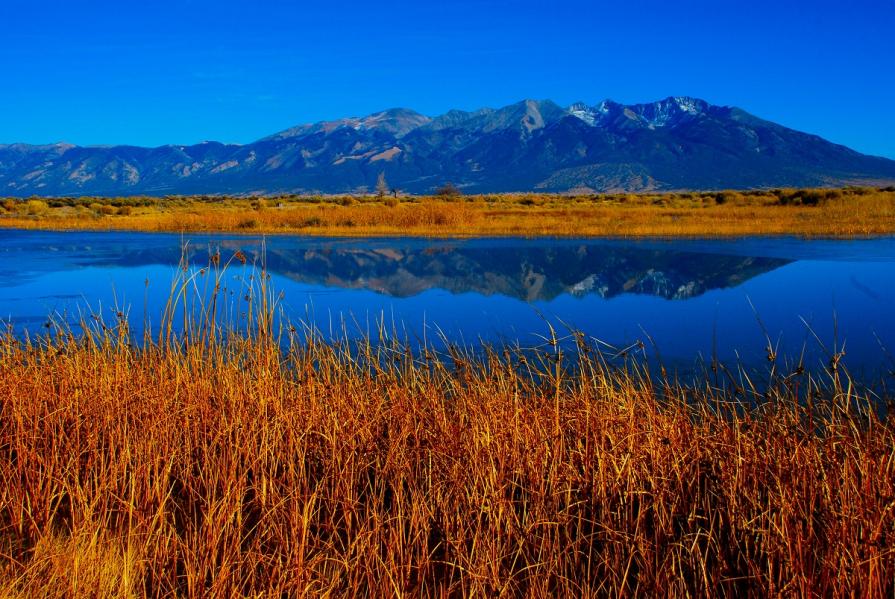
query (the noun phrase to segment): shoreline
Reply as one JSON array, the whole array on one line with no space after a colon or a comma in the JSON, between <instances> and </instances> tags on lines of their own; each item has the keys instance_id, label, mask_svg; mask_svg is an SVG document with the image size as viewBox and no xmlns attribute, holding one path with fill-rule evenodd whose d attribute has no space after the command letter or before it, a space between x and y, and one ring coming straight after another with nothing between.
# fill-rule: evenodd
<instances>
[{"instance_id":1,"label":"shoreline","mask_svg":"<svg viewBox=\"0 0 895 599\"><path fill-rule=\"evenodd\" d=\"M292 237L341 240L386 239L465 241L490 239L501 240L521 239L530 240L570 240L645 241L683 241L692 240L735 241L747 239L792 239L810 241L869 241L895 238L895 229L885 232L858 234L779 232L710 233L674 234L662 233L640 234L598 234L576 233L561 234L552 232L536 233L497 233L493 232L475 233L431 233L386 231L304 230L267 230L263 229L248 231L236 229L163 229L155 230L121 227L59 227L49 226L23 227L0 222L0 231L24 233L35 232L58 233L108 233L160 235L178 235L183 234L217 236L230 236L244 238L279 237Z\"/></svg>"},{"instance_id":2,"label":"shoreline","mask_svg":"<svg viewBox=\"0 0 895 599\"><path fill-rule=\"evenodd\" d=\"M654 239L768 237L788 236L837 239L877 238L895 235L895 189L846 188L829 190L791 190L657 194L615 194L563 196L545 194L436 197L283 196L278 198L176 197L59 198L0 200L0 229L196 233L220 233L246 235L299 235L313 237L373 237L456 238L490 237Z\"/></svg>"},{"instance_id":3,"label":"shoreline","mask_svg":"<svg viewBox=\"0 0 895 599\"><path fill-rule=\"evenodd\" d=\"M600 340L584 335L546 337L536 346L421 348L379 331L357 339L331 340L276 321L280 301L264 275L233 297L227 259L209 265L207 284L192 287L197 271L176 269L168 302L157 313L159 332L132 343L129 312L92 320L79 332L56 326L25 340L0 330L0 468L9 485L2 507L4 540L0 587L10 595L90 595L108 575L123 595L136 595L151 585L156 595L187 596L223 571L233 574L216 588L224 595L335 593L388 595L393 572L408 572L432 594L494 594L485 575L498 571L510 596L538 587L562 596L622 594L633 585L647 594L771 594L793 580L817 580L820 593L885 596L895 579L894 539L895 437L890 386L877 391L852 372L834 345L828 364L773 354L761 377L713 361L691 382L630 352L608 360ZM78 571L78 592L66 576Z\"/></svg>"}]
</instances>

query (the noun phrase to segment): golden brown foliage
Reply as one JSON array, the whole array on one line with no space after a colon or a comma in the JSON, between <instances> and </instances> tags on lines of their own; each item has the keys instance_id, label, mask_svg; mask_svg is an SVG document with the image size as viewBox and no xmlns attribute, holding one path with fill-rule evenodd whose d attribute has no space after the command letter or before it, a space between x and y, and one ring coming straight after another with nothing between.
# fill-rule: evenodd
<instances>
[{"instance_id":1,"label":"golden brown foliage","mask_svg":"<svg viewBox=\"0 0 895 599\"><path fill-rule=\"evenodd\" d=\"M766 390L708 384L694 388L656 382L632 363L612 368L579 336L573 365L554 339L537 351L413 351L395 341L325 343L313 335L290 343L273 335L273 304L263 287L249 328L222 341L206 311L180 336L163 326L158 339L133 348L122 322L77 337L60 329L30 343L7 335L0 342L0 588L10 595L64 597L125 596L434 596L757 595L891 596L895 579L895 424L835 371L823 386L804 373L774 378Z\"/></svg>"},{"instance_id":2,"label":"golden brown foliage","mask_svg":"<svg viewBox=\"0 0 895 599\"><path fill-rule=\"evenodd\" d=\"M7 201L0 213L0 227L59 229L108 229L154 231L215 231L325 235L403 235L428 236L507 235L608 236L717 236L793 234L811 236L863 236L895 233L895 189L847 188L831 189L702 192L653 194L614 194L567 196L539 194L381 198L374 196L349 197L287 196L265 198L187 197L161 198L66 198L25 202Z\"/></svg>"}]
</instances>

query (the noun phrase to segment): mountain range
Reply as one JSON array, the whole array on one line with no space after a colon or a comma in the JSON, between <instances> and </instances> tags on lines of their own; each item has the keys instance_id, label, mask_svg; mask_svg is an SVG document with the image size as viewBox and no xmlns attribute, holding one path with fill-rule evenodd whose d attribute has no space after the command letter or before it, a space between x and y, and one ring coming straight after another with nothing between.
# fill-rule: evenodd
<instances>
[{"instance_id":1,"label":"mountain range","mask_svg":"<svg viewBox=\"0 0 895 599\"><path fill-rule=\"evenodd\" d=\"M450 181L464 192L594 192L729 189L895 183L895 160L865 155L814 135L796 131L752 115L738 108L717 106L691 97L671 97L651 103L627 105L607 100L591 106L580 102L564 108L551 101L527 100L498 109L486 108L470 112L454 110L433 118L408 109L392 109L366 116L301 125L245 145L204 142L196 145L85 147L62 143L48 145L0 144L0 196L334 193L371 193L382 173L390 187L409 193L429 193Z\"/></svg>"}]
</instances>

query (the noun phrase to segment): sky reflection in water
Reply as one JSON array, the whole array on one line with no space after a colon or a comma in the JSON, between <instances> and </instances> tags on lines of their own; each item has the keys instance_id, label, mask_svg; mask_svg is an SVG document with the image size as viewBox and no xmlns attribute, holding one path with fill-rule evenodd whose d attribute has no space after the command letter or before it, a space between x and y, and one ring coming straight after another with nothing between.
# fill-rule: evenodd
<instances>
[{"instance_id":1,"label":"sky reflection in water","mask_svg":"<svg viewBox=\"0 0 895 599\"><path fill-rule=\"evenodd\" d=\"M550 322L564 329L562 322L619 348L651 336L664 362L684 367L712 355L714 338L720 360L760 364L765 358L765 337L755 312L775 343L779 342L781 355L796 360L804 347L815 366L827 360L834 341L846 344L845 363L855 370L877 372L895 368L879 345L895 351L895 238L848 241L773 239L647 241L520 239L427 240L387 239L330 239L276 236L265 239L267 263L275 289L284 293L283 304L291 318L309 320L326 332L347 318L350 329L370 327L380 317L399 324L411 335L432 337L439 330L457 342L517 340L524 345L536 344ZM181 242L187 239L192 264L206 267L209 254L219 248L224 261L240 249L253 261L261 255L262 239L229 235L197 235L4 231L0 253L0 317L19 329L38 330L52 312L73 318L88 306L110 316L115 305L129 307L132 323L139 328L147 317L156 326L181 254ZM237 264L227 273L231 288L237 290L250 269ZM826 353L803 322L803 318L827 347Z\"/></svg>"}]
</instances>

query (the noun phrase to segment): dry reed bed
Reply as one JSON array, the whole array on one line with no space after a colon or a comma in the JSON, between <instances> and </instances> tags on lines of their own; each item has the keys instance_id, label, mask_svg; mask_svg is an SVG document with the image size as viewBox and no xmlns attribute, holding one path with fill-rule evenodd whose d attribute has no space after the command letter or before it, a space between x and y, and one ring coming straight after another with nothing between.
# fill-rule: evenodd
<instances>
[{"instance_id":1,"label":"dry reed bed","mask_svg":"<svg viewBox=\"0 0 895 599\"><path fill-rule=\"evenodd\" d=\"M222 231L256 233L298 233L314 235L405 235L428 236L510 235L599 236L677 236L796 235L853 237L895 233L895 191L890 189L848 188L841 190L792 190L674 194L626 194L568 197L544 194L455 197L407 197L402 199L366 197L321 198L292 196L279 199L199 198L158 199L98 198L54 200L58 207L39 199L26 202L5 201L0 206L0 227L62 229L165 231Z\"/></svg>"},{"instance_id":2,"label":"dry reed bed","mask_svg":"<svg viewBox=\"0 0 895 599\"><path fill-rule=\"evenodd\" d=\"M763 595L892 596L895 577L895 427L884 399L859 392L840 367L819 375L781 373L760 388L737 376L687 387L655 380L633 362L611 367L580 335L533 350L411 349L384 328L376 340L325 342L312 331L296 330L277 317L278 301L263 270L244 279L240 311L224 301L222 287L229 264L246 259L238 252L225 263L217 253L202 270L182 264L155 338L134 344L123 313L115 323L91 322L83 335L52 327L39 339L0 334L0 593L7 596L88 597L153 596L468 596Z\"/></svg>"},{"instance_id":3,"label":"dry reed bed","mask_svg":"<svg viewBox=\"0 0 895 599\"><path fill-rule=\"evenodd\" d=\"M448 355L414 354L398 343L330 344L314 341L283 350L260 323L250 337L131 346L107 332L79 338L62 333L29 343L6 336L0 343L0 506L2 583L9 596L185 596L194 597L338 595L413 596L775 595L891 597L895 578L895 425L876 413L843 381L814 387L805 374L775 381L756 407L733 409L740 399L757 399L740 389L656 387L640 369L611 369L583 343L575 370L550 347L538 355L487 352L479 361L457 350ZM806 392L812 407L798 407Z\"/></svg>"}]
</instances>

